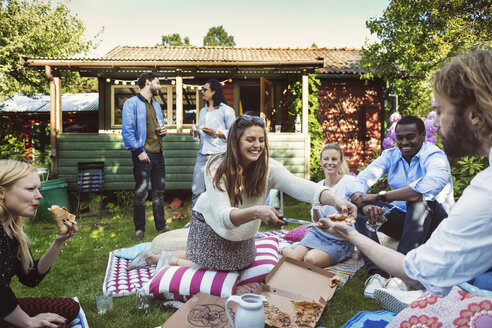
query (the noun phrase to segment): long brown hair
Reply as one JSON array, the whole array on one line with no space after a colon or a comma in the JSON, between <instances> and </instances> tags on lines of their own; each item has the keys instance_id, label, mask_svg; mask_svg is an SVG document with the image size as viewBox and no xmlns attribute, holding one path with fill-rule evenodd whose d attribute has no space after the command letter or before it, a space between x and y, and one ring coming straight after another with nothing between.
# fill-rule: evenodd
<instances>
[{"instance_id":1,"label":"long brown hair","mask_svg":"<svg viewBox=\"0 0 492 328\"><path fill-rule=\"evenodd\" d=\"M227 149L225 153L216 156L211 160L207 169L207 173L213 176L213 183L215 188L224 191L221 185L221 181L224 180L227 192L232 205L236 206L242 203L242 193L245 192L248 197L255 197L260 195L265 187L268 170L268 163L269 157L267 136L264 121L254 116L242 115L236 119L229 131L227 141ZM265 144L264 149L258 160L250 164L244 172L240 165L239 146L240 139L246 129L253 126L258 126L263 129L265 138ZM212 164L220 160L221 161L214 175L211 171Z\"/></svg>"},{"instance_id":2,"label":"long brown hair","mask_svg":"<svg viewBox=\"0 0 492 328\"><path fill-rule=\"evenodd\" d=\"M25 272L27 272L32 267L34 263L28 247L29 242L28 238L23 229L25 218L19 216L15 217L9 211L2 198L0 201L0 221L4 228L8 227L12 233L14 238L18 241L20 245L17 256L20 261ZM0 160L0 189L3 192L7 192L18 180L38 171L35 167L27 163L11 160Z\"/></svg>"}]
</instances>

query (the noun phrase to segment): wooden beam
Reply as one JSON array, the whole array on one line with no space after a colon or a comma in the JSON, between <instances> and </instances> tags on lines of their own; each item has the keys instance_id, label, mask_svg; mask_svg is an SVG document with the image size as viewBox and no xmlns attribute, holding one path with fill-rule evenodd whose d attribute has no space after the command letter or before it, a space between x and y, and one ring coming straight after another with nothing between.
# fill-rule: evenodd
<instances>
[{"instance_id":1,"label":"wooden beam","mask_svg":"<svg viewBox=\"0 0 492 328\"><path fill-rule=\"evenodd\" d=\"M303 72L302 79L302 128L301 132L305 135L305 141L304 145L305 151L305 178L309 180L310 174L310 136L308 130L308 115L309 111L308 104L308 77L307 72Z\"/></svg>"},{"instance_id":2,"label":"wooden beam","mask_svg":"<svg viewBox=\"0 0 492 328\"><path fill-rule=\"evenodd\" d=\"M183 124L183 80L181 76L177 76L176 79L176 124L177 132L180 133L182 132Z\"/></svg>"},{"instance_id":3,"label":"wooden beam","mask_svg":"<svg viewBox=\"0 0 492 328\"><path fill-rule=\"evenodd\" d=\"M228 67L285 67L296 66L323 67L323 60L284 60L262 61L179 61L157 60L110 60L106 59L100 60L74 59L43 59L37 58L21 57L21 63L23 66L36 67L52 66L58 68L75 69L86 68L84 69L99 68L117 69L120 68L133 68L137 69L144 68L150 68L157 69L161 67L169 67L178 69L181 67Z\"/></svg>"}]
</instances>

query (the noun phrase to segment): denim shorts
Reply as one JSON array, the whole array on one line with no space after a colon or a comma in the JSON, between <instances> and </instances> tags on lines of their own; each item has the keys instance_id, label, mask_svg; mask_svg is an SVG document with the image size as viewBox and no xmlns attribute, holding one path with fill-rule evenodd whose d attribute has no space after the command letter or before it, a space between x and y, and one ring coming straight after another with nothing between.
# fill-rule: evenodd
<instances>
[{"instance_id":1,"label":"denim shorts","mask_svg":"<svg viewBox=\"0 0 492 328\"><path fill-rule=\"evenodd\" d=\"M331 259L333 264L341 262L347 259L352 255L354 247L351 243L345 240L340 240L332 238L326 235L321 231L317 228L310 228L308 232L300 242L300 244L308 248L321 250L329 255Z\"/></svg>"}]
</instances>

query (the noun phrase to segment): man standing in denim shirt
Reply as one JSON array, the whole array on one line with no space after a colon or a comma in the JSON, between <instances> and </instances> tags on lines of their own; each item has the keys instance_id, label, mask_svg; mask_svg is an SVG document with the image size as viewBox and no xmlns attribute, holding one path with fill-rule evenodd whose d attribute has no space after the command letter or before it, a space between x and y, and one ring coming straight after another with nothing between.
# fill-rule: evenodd
<instances>
[{"instance_id":1,"label":"man standing in denim shirt","mask_svg":"<svg viewBox=\"0 0 492 328\"><path fill-rule=\"evenodd\" d=\"M137 242L144 237L145 225L145 204L148 194L149 178L152 186L152 197L153 213L156 230L162 232L171 230L166 225L164 211L165 169L162 139L167 133L160 105L152 97L160 94L160 83L156 73L142 73L137 81L141 90L139 94L129 99L124 103L122 117L122 134L125 147L132 151L133 171L135 182L134 209L134 223L136 232L132 239Z\"/></svg>"},{"instance_id":2,"label":"man standing in denim shirt","mask_svg":"<svg viewBox=\"0 0 492 328\"><path fill-rule=\"evenodd\" d=\"M454 204L453 187L449 162L444 152L432 143L425 142L425 125L420 118L413 116L406 116L398 122L395 130L397 147L390 149L384 150L382 154L365 169L361 171L354 181L347 185L346 194L359 208L357 220L355 227L359 232L379 243L377 234L368 230L366 226L366 221L373 225L381 217L383 205L392 209L384 215L387 221L382 224L379 230L387 235L399 240L397 251L403 254L407 253L425 242L451 209ZM372 298L374 289L384 287L405 290L409 288L398 278L387 279L389 274L380 269L367 257L363 256L367 272L372 275L366 283L364 296ZM386 174L391 191L382 191L377 194L366 194L367 190Z\"/></svg>"},{"instance_id":3,"label":"man standing in denim shirt","mask_svg":"<svg viewBox=\"0 0 492 328\"><path fill-rule=\"evenodd\" d=\"M231 107L227 106L220 82L214 79L210 79L205 84L202 90L203 99L206 105L200 110L198 130L200 139L200 147L198 152L194 171L192 189L192 204L194 205L200 196L205 190L204 171L206 162L212 155L224 152L226 151L227 139L229 129L235 120L235 112ZM189 134L193 134L192 130Z\"/></svg>"}]
</instances>

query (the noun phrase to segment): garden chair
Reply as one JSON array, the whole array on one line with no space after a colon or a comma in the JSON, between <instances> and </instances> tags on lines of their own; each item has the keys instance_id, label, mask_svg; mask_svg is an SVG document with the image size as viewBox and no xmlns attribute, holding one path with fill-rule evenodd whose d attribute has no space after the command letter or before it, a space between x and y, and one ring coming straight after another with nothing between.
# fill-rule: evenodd
<instances>
[{"instance_id":1,"label":"garden chair","mask_svg":"<svg viewBox=\"0 0 492 328\"><path fill-rule=\"evenodd\" d=\"M100 219L102 216L103 190L104 178L104 162L77 162L78 173L77 177L78 193L78 202L76 215L78 218L80 207L81 201L81 197L82 193L89 193L94 192L100 194L99 217Z\"/></svg>"}]
</instances>

